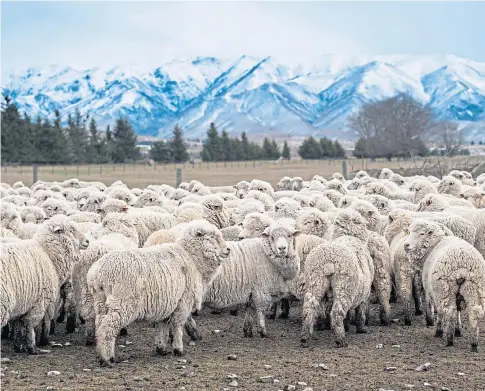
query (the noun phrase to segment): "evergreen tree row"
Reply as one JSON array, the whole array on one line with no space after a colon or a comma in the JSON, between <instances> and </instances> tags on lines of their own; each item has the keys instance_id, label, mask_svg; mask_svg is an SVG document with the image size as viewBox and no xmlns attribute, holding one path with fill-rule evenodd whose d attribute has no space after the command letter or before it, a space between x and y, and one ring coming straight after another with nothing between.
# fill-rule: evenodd
<instances>
[{"instance_id":1,"label":"evergreen tree row","mask_svg":"<svg viewBox=\"0 0 485 391\"><path fill-rule=\"evenodd\" d=\"M265 138L262 146L254 142L249 141L245 132L241 133L241 138L231 138L225 130L219 135L218 131L212 122L207 133L207 137L203 146L201 155L201 159L206 162L229 161L269 160L274 160L279 159L282 155L280 149L275 140L270 141L268 138ZM289 159L290 155L287 143L285 142L283 157Z\"/></svg>"},{"instance_id":2,"label":"evergreen tree row","mask_svg":"<svg viewBox=\"0 0 485 391\"><path fill-rule=\"evenodd\" d=\"M150 151L150 158L157 162L170 163L181 163L185 162L189 160L189 153L188 155L186 144L183 137L183 130L177 125L173 128L172 138L167 142L161 141L157 141L153 143Z\"/></svg>"},{"instance_id":3,"label":"evergreen tree row","mask_svg":"<svg viewBox=\"0 0 485 391\"><path fill-rule=\"evenodd\" d=\"M336 140L333 142L329 139L325 137L318 141L313 137L309 137L303 141L299 148L299 154L302 159L321 159L344 158L345 156L345 151L341 144Z\"/></svg>"},{"instance_id":4,"label":"evergreen tree row","mask_svg":"<svg viewBox=\"0 0 485 391\"><path fill-rule=\"evenodd\" d=\"M1 117L1 162L65 164L121 162L139 159L136 135L127 119L119 117L112 132L108 126L104 135L99 131L95 119L83 116L77 109L73 116L69 114L67 120L67 127L62 127L60 112L56 110L53 122L37 117L34 123L27 115L21 116L17 108L11 101L9 97L5 97L5 102L2 106Z\"/></svg>"}]
</instances>

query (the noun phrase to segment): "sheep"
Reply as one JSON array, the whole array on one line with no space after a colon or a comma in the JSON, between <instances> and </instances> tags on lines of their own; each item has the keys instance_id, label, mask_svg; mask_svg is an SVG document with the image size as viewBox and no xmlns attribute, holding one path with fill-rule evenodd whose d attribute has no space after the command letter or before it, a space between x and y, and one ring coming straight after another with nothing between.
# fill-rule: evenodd
<instances>
[{"instance_id":1,"label":"sheep","mask_svg":"<svg viewBox=\"0 0 485 391\"><path fill-rule=\"evenodd\" d=\"M118 186L109 191L109 196L112 198L116 199L121 200L127 203L127 205L131 206L133 205L135 201L135 197L133 193L127 188L122 186Z\"/></svg>"},{"instance_id":2,"label":"sheep","mask_svg":"<svg viewBox=\"0 0 485 391\"><path fill-rule=\"evenodd\" d=\"M98 214L94 212L85 212L79 211L68 215L70 220L75 222L78 223L100 223L101 221L101 216Z\"/></svg>"},{"instance_id":3,"label":"sheep","mask_svg":"<svg viewBox=\"0 0 485 391\"><path fill-rule=\"evenodd\" d=\"M208 221L216 226L221 229L230 226L230 216L228 211L224 204L224 202L220 196L214 194L202 196L201 204L204 208L204 218Z\"/></svg>"},{"instance_id":4,"label":"sheep","mask_svg":"<svg viewBox=\"0 0 485 391\"><path fill-rule=\"evenodd\" d=\"M1 226L4 228L13 231L11 232L21 239L29 239L33 237L39 226L35 224L29 223L23 223L18 211L14 205L9 203L0 203Z\"/></svg>"},{"instance_id":5,"label":"sheep","mask_svg":"<svg viewBox=\"0 0 485 391\"><path fill-rule=\"evenodd\" d=\"M332 176L332 178L339 181L343 183L347 182L346 181L345 177L340 173L334 173Z\"/></svg>"},{"instance_id":6,"label":"sheep","mask_svg":"<svg viewBox=\"0 0 485 391\"><path fill-rule=\"evenodd\" d=\"M192 194L196 194L201 196L205 195L212 194L212 193L209 188L201 183L197 183L193 185L191 192Z\"/></svg>"},{"instance_id":7,"label":"sheep","mask_svg":"<svg viewBox=\"0 0 485 391\"><path fill-rule=\"evenodd\" d=\"M332 291L333 300L330 314L331 326L337 347L346 346L344 321L349 311L355 309L356 317L357 333L366 333L365 316L370 294L372 281L374 277L374 266L367 248L368 232L366 228L367 223L361 215L354 211L345 209L339 212L334 223L334 241L320 245L311 251L307 258L301 281L302 291L304 299L302 313L303 322L300 341L303 347L308 346L308 341L313 332L316 317L321 310L325 297Z\"/></svg>"},{"instance_id":8,"label":"sheep","mask_svg":"<svg viewBox=\"0 0 485 391\"><path fill-rule=\"evenodd\" d=\"M139 188L132 188L131 191L136 197L138 197L142 194L143 190Z\"/></svg>"},{"instance_id":9,"label":"sheep","mask_svg":"<svg viewBox=\"0 0 485 391\"><path fill-rule=\"evenodd\" d=\"M177 223L184 223L189 222L195 220L199 220L204 218L204 208L201 204L188 202L183 204L177 208L176 217Z\"/></svg>"},{"instance_id":10,"label":"sheep","mask_svg":"<svg viewBox=\"0 0 485 391\"><path fill-rule=\"evenodd\" d=\"M307 190L310 192L310 191L314 191L323 192L325 189L325 185L321 183L322 182L315 180L311 180ZM303 189L302 190L303 192Z\"/></svg>"},{"instance_id":11,"label":"sheep","mask_svg":"<svg viewBox=\"0 0 485 391\"><path fill-rule=\"evenodd\" d=\"M357 180L361 179L365 177L369 177L368 173L365 171L362 170L358 172L354 177L354 179L358 179Z\"/></svg>"},{"instance_id":12,"label":"sheep","mask_svg":"<svg viewBox=\"0 0 485 391\"><path fill-rule=\"evenodd\" d=\"M472 223L476 230L474 247L485 257L485 210L481 209L451 206L450 205L447 198L442 197L441 195L430 194L426 196L419 202L418 211L441 212L452 213L464 218Z\"/></svg>"},{"instance_id":13,"label":"sheep","mask_svg":"<svg viewBox=\"0 0 485 391\"><path fill-rule=\"evenodd\" d=\"M296 191L300 191L303 187L303 179L300 177L293 177L291 180L291 190Z\"/></svg>"},{"instance_id":14,"label":"sheep","mask_svg":"<svg viewBox=\"0 0 485 391\"><path fill-rule=\"evenodd\" d=\"M326 190L333 190L337 191L342 194L347 194L347 190L343 183L340 181L336 179L333 179L326 183Z\"/></svg>"},{"instance_id":15,"label":"sheep","mask_svg":"<svg viewBox=\"0 0 485 391\"><path fill-rule=\"evenodd\" d=\"M17 206L22 207L27 206L27 204L29 200L29 198L23 196L15 195L9 195L2 198L2 200L3 203L10 203Z\"/></svg>"},{"instance_id":16,"label":"sheep","mask_svg":"<svg viewBox=\"0 0 485 391\"><path fill-rule=\"evenodd\" d=\"M301 233L287 226L274 223L264 230L260 238L248 239L237 242L227 242L230 249L229 258L222 264L221 271L212 283L204 299L205 304L213 308L225 308L240 304L246 304L246 314L244 322L243 332L245 337L253 337L253 316L256 315L259 334L263 337L268 337L263 312L272 303L285 296L288 291L287 281L293 279L298 275L300 267L300 260L295 250L295 238Z\"/></svg>"},{"instance_id":17,"label":"sheep","mask_svg":"<svg viewBox=\"0 0 485 391\"><path fill-rule=\"evenodd\" d=\"M66 216L58 215L43 223L32 240L27 240L3 244L1 250L1 263L3 272L0 277L2 289L0 294L1 298L0 314L1 326L5 326L8 321L13 321L13 327L15 331L14 348L16 352L26 351L30 354L37 354L34 329L42 320L44 316L54 318L54 305L58 301L60 288L68 276L73 262L79 254L79 249L86 249L89 243Z\"/></svg>"},{"instance_id":18,"label":"sheep","mask_svg":"<svg viewBox=\"0 0 485 391\"><path fill-rule=\"evenodd\" d=\"M253 179L250 184L250 189L249 187L248 191L255 190L265 193L271 196L274 194L274 190L270 183L261 180Z\"/></svg>"},{"instance_id":19,"label":"sheep","mask_svg":"<svg viewBox=\"0 0 485 391\"><path fill-rule=\"evenodd\" d=\"M297 191L289 190L285 190L283 191L278 191L273 193L272 196L275 201L276 201L282 198L290 198L300 193Z\"/></svg>"},{"instance_id":20,"label":"sheep","mask_svg":"<svg viewBox=\"0 0 485 391\"><path fill-rule=\"evenodd\" d=\"M274 212L271 212L270 215L273 219L286 218L290 218L296 220L301 209L300 204L296 201L292 199L285 198L277 201L274 207Z\"/></svg>"},{"instance_id":21,"label":"sheep","mask_svg":"<svg viewBox=\"0 0 485 391\"><path fill-rule=\"evenodd\" d=\"M68 314L68 325L75 325L75 320L76 314L84 320L85 324L86 340L86 346L94 345L94 330L95 316L93 304L93 298L88 289L87 282L87 273L92 264L103 256L111 251L120 250L130 250L138 247L138 234L131 220L126 214L110 213L103 221L101 230L96 241L91 243L88 249L80 254L78 262L75 263L72 269L71 276L72 286L76 312L75 314Z\"/></svg>"},{"instance_id":22,"label":"sheep","mask_svg":"<svg viewBox=\"0 0 485 391\"><path fill-rule=\"evenodd\" d=\"M332 225L333 221L332 217L328 214L314 209L309 209L301 212L296 222L296 228L304 234L317 236L321 238L329 239L329 230Z\"/></svg>"},{"instance_id":23,"label":"sheep","mask_svg":"<svg viewBox=\"0 0 485 391\"><path fill-rule=\"evenodd\" d=\"M274 210L274 208L275 202L271 196L266 193L260 191L250 190L247 194L245 198L246 199L255 199L259 201L264 205L265 211L270 212Z\"/></svg>"},{"instance_id":24,"label":"sheep","mask_svg":"<svg viewBox=\"0 0 485 391\"><path fill-rule=\"evenodd\" d=\"M360 199L356 196L345 195L340 201L338 207L342 209L347 208L354 202L355 202Z\"/></svg>"},{"instance_id":25,"label":"sheep","mask_svg":"<svg viewBox=\"0 0 485 391\"><path fill-rule=\"evenodd\" d=\"M248 192L251 185L249 182L245 181L240 181L234 186L235 190L236 197L240 199L246 198L245 197Z\"/></svg>"},{"instance_id":26,"label":"sheep","mask_svg":"<svg viewBox=\"0 0 485 391\"><path fill-rule=\"evenodd\" d=\"M343 197L343 194L340 192L336 190L330 189L328 189L323 192L322 193L323 196L327 198L333 203L335 207L339 207L338 206L340 202Z\"/></svg>"},{"instance_id":27,"label":"sheep","mask_svg":"<svg viewBox=\"0 0 485 391\"><path fill-rule=\"evenodd\" d=\"M381 215L387 216L394 208L395 210L395 205L393 201L383 196L379 195L367 195L360 198L363 200L369 202L376 207Z\"/></svg>"},{"instance_id":28,"label":"sheep","mask_svg":"<svg viewBox=\"0 0 485 391\"><path fill-rule=\"evenodd\" d=\"M312 194L311 197L313 198L314 204L314 208L318 209L323 212L326 212L336 208L335 207L335 206L331 200L324 196L320 194Z\"/></svg>"},{"instance_id":29,"label":"sheep","mask_svg":"<svg viewBox=\"0 0 485 391\"><path fill-rule=\"evenodd\" d=\"M174 189L174 190L170 192L171 193L167 195L167 199L168 198L175 201L179 201L190 194L188 191L181 189Z\"/></svg>"},{"instance_id":30,"label":"sheep","mask_svg":"<svg viewBox=\"0 0 485 391\"><path fill-rule=\"evenodd\" d=\"M388 168L383 168L381 171L380 176L379 174L379 179L390 179L393 174L394 174L392 170Z\"/></svg>"},{"instance_id":31,"label":"sheep","mask_svg":"<svg viewBox=\"0 0 485 391\"><path fill-rule=\"evenodd\" d=\"M141 208L149 206L155 206L164 207L164 199L159 195L156 192L148 190L143 191L140 195L139 195L137 200L134 202L133 207L137 208Z\"/></svg>"},{"instance_id":32,"label":"sheep","mask_svg":"<svg viewBox=\"0 0 485 391\"><path fill-rule=\"evenodd\" d=\"M401 186L405 185L406 181L406 179L400 175L398 174L393 173L390 177L389 180L393 183L399 186Z\"/></svg>"},{"instance_id":33,"label":"sheep","mask_svg":"<svg viewBox=\"0 0 485 391\"><path fill-rule=\"evenodd\" d=\"M29 199L32 193L30 189L31 188L25 187L19 187L21 188L17 188L17 191L20 196L29 197Z\"/></svg>"},{"instance_id":34,"label":"sheep","mask_svg":"<svg viewBox=\"0 0 485 391\"><path fill-rule=\"evenodd\" d=\"M368 195L378 194L392 200L404 200L408 201L413 202L415 195L414 193L406 191L402 191L394 192L382 183L378 182L371 182L366 187L365 194Z\"/></svg>"},{"instance_id":35,"label":"sheep","mask_svg":"<svg viewBox=\"0 0 485 391\"><path fill-rule=\"evenodd\" d=\"M272 218L265 214L261 213L254 212L248 214L246 216L241 224L242 225L242 229L238 237L239 240L254 238L260 237L267 227L268 227L274 222Z\"/></svg>"},{"instance_id":36,"label":"sheep","mask_svg":"<svg viewBox=\"0 0 485 391\"><path fill-rule=\"evenodd\" d=\"M459 196L464 199L470 202L477 208L485 208L485 189L480 189L475 187L471 187L461 191Z\"/></svg>"},{"instance_id":37,"label":"sheep","mask_svg":"<svg viewBox=\"0 0 485 391\"><path fill-rule=\"evenodd\" d=\"M108 199L108 197L105 193L99 192L92 192L88 197L83 199L82 203L78 203L78 207L81 211L86 212L96 212L96 209L104 202Z\"/></svg>"},{"instance_id":38,"label":"sheep","mask_svg":"<svg viewBox=\"0 0 485 391\"><path fill-rule=\"evenodd\" d=\"M64 189L61 191L61 195L65 198L64 199L69 202L73 202L76 201L77 192L73 189Z\"/></svg>"},{"instance_id":39,"label":"sheep","mask_svg":"<svg viewBox=\"0 0 485 391\"><path fill-rule=\"evenodd\" d=\"M75 178L71 178L62 182L61 186L65 188L77 188L77 189L81 188L81 183L80 185L79 179Z\"/></svg>"},{"instance_id":40,"label":"sheep","mask_svg":"<svg viewBox=\"0 0 485 391\"><path fill-rule=\"evenodd\" d=\"M50 198L45 201L40 206L46 214L47 218L50 218L55 215L60 214L67 215L74 211L76 211L66 201L53 198Z\"/></svg>"},{"instance_id":41,"label":"sheep","mask_svg":"<svg viewBox=\"0 0 485 391\"><path fill-rule=\"evenodd\" d=\"M281 190L291 190L291 178L287 176L282 177L280 180L277 184L278 189Z\"/></svg>"},{"instance_id":42,"label":"sheep","mask_svg":"<svg viewBox=\"0 0 485 391\"><path fill-rule=\"evenodd\" d=\"M21 181L17 181L19 182L15 182L12 186L13 189L17 189L23 187L25 187L25 184Z\"/></svg>"},{"instance_id":43,"label":"sheep","mask_svg":"<svg viewBox=\"0 0 485 391\"><path fill-rule=\"evenodd\" d=\"M120 213L127 212L129 208L126 202L116 199L108 199L96 208L95 212L99 214L101 214L100 215L102 219L109 213L114 213L112 212Z\"/></svg>"},{"instance_id":44,"label":"sheep","mask_svg":"<svg viewBox=\"0 0 485 391\"><path fill-rule=\"evenodd\" d=\"M472 334L470 339L472 352L476 352L478 348L478 339L479 335L478 324L485 314L485 260L473 246L459 238L449 236L449 232L437 223L424 220L417 220L410 226L410 233L404 244L404 248L409 259L413 264L422 269L422 283L425 291L427 324L432 326L434 307L437 311L437 321L436 336L440 336L445 332L447 339L447 346L454 345L454 340L457 317L464 301L468 310L468 317Z\"/></svg>"},{"instance_id":45,"label":"sheep","mask_svg":"<svg viewBox=\"0 0 485 391\"><path fill-rule=\"evenodd\" d=\"M183 355L183 328L193 310L200 310L204 293L221 269L221 259L228 257L230 251L219 230L207 221L195 221L188 224L183 233L176 243L156 246L150 248L125 251L115 251L107 254L93 264L87 274L88 287L93 294L96 316L96 341L100 365L110 365L114 362L116 337L121 328L126 326L138 319L146 319L158 323L157 338L157 353L163 355L170 353L167 345L170 326L173 331L173 355Z\"/></svg>"},{"instance_id":46,"label":"sheep","mask_svg":"<svg viewBox=\"0 0 485 391\"><path fill-rule=\"evenodd\" d=\"M324 185L327 183L327 180L323 177L319 175L314 175L312 179L312 181L317 181ZM336 178L334 179L338 179L340 178Z\"/></svg>"},{"instance_id":47,"label":"sheep","mask_svg":"<svg viewBox=\"0 0 485 391\"><path fill-rule=\"evenodd\" d=\"M393 264L390 247L385 237L379 234L383 229L378 227L381 223L380 215L378 211L373 205L368 202L360 200L351 205L350 209L354 210L360 214L366 221L369 232L367 246L373 262L375 270L373 282L373 288L381 305L380 320L382 325L389 325L390 321L390 307L389 303L391 292L392 262Z\"/></svg>"},{"instance_id":48,"label":"sheep","mask_svg":"<svg viewBox=\"0 0 485 391\"><path fill-rule=\"evenodd\" d=\"M231 214L231 222L234 224L240 224L245 218L249 213L257 212L258 213L264 213L265 209L264 205L259 200L255 199L251 199L246 201L238 206Z\"/></svg>"},{"instance_id":49,"label":"sheep","mask_svg":"<svg viewBox=\"0 0 485 391\"><path fill-rule=\"evenodd\" d=\"M460 195L464 190L468 188L467 186L463 186L461 181L455 177L451 176L444 176L442 180L439 183L437 189L438 193L444 194L448 194L456 197L460 197Z\"/></svg>"},{"instance_id":50,"label":"sheep","mask_svg":"<svg viewBox=\"0 0 485 391\"><path fill-rule=\"evenodd\" d=\"M237 241L242 230L242 226L231 226L221 229L221 231L224 240L229 241Z\"/></svg>"},{"instance_id":51,"label":"sheep","mask_svg":"<svg viewBox=\"0 0 485 391\"><path fill-rule=\"evenodd\" d=\"M0 237L2 240L2 242L12 241L9 239L18 239L20 240L17 235L15 235L13 231L7 228L5 228L2 226L0 226Z\"/></svg>"},{"instance_id":52,"label":"sheep","mask_svg":"<svg viewBox=\"0 0 485 391\"><path fill-rule=\"evenodd\" d=\"M21 208L19 212L21 218L24 223L28 223L39 224L43 222L44 222L47 217L46 214L42 208L35 206L27 206L22 208Z\"/></svg>"},{"instance_id":53,"label":"sheep","mask_svg":"<svg viewBox=\"0 0 485 391\"><path fill-rule=\"evenodd\" d=\"M224 193L235 194L235 190L233 186L209 186L208 188L212 194Z\"/></svg>"}]
</instances>

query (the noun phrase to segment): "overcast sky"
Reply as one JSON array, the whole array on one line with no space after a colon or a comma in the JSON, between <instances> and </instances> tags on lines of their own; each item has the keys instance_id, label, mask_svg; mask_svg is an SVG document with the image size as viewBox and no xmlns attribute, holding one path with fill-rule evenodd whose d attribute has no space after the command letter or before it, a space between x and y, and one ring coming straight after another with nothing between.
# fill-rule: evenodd
<instances>
[{"instance_id":1,"label":"overcast sky","mask_svg":"<svg viewBox=\"0 0 485 391\"><path fill-rule=\"evenodd\" d=\"M395 54L402 53L425 54L453 54L479 61L485 61L485 22L485 2L310 2L114 2L25 2L1 1L1 54L2 76L23 68L56 64L77 67L110 66L130 64L152 67L179 57L206 56L234 57L244 54L260 56L293 57L313 57L328 53L357 54Z\"/></svg>"}]
</instances>

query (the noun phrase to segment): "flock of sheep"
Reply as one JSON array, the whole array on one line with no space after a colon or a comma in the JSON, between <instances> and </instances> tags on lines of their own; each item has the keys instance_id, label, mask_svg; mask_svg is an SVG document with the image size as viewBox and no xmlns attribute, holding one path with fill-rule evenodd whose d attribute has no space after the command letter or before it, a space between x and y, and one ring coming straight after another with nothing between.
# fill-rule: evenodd
<instances>
[{"instance_id":1,"label":"flock of sheep","mask_svg":"<svg viewBox=\"0 0 485 391\"><path fill-rule=\"evenodd\" d=\"M404 303L404 322L411 325L413 301L416 316L425 312L427 326L436 323L436 336L446 335L447 345L453 345L454 337L461 335L461 311L468 313L471 349L477 351L479 322L485 314L485 174L473 179L471 174L454 170L442 179L430 176L403 177L384 168L377 179L361 170L351 181L336 173L330 180L316 174L311 181L286 177L279 180L277 192L267 181L242 181L233 186L209 187L195 180L175 188L168 185L150 185L145 189L129 188L119 180L108 187L99 182L84 182L72 179L59 183L36 182L30 189L20 182L1 185L1 271L0 314L3 338L12 338L15 352L39 353L37 346L46 345L57 321L66 319L66 333L72 333L82 322L87 345L95 345L100 365L114 365L116 339L135 320L148 320L157 328L155 345L159 354L182 355L184 331L194 340L201 339L195 319L198 311L205 305L217 313L226 309L235 314L242 305L245 309L243 332L246 337L253 337L254 322L261 337L267 337L266 318L274 318L281 306L280 317L288 318L292 301L300 301L302 306L301 345L308 346L314 327L332 329L337 347L347 346L345 334L353 322L359 334L367 331L370 300L380 303L380 321L383 326L390 323L391 303L399 300Z\"/></svg>"}]
</instances>

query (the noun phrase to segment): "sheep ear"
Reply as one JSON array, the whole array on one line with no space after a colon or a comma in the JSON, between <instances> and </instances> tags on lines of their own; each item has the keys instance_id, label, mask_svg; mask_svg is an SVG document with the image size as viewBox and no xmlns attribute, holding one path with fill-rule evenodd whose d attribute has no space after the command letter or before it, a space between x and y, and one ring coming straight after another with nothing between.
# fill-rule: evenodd
<instances>
[{"instance_id":1,"label":"sheep ear","mask_svg":"<svg viewBox=\"0 0 485 391\"><path fill-rule=\"evenodd\" d=\"M295 230L293 233L294 238L295 237L298 237L302 232L299 230Z\"/></svg>"},{"instance_id":2,"label":"sheep ear","mask_svg":"<svg viewBox=\"0 0 485 391\"><path fill-rule=\"evenodd\" d=\"M237 186L235 185L232 186L234 187L232 188L237 189Z\"/></svg>"},{"instance_id":3,"label":"sheep ear","mask_svg":"<svg viewBox=\"0 0 485 391\"><path fill-rule=\"evenodd\" d=\"M53 232L58 233L62 232L62 227L60 226L56 226L53 228Z\"/></svg>"},{"instance_id":4,"label":"sheep ear","mask_svg":"<svg viewBox=\"0 0 485 391\"><path fill-rule=\"evenodd\" d=\"M454 236L453 232L447 227L441 223L437 223L443 231L446 237L447 236Z\"/></svg>"},{"instance_id":5,"label":"sheep ear","mask_svg":"<svg viewBox=\"0 0 485 391\"><path fill-rule=\"evenodd\" d=\"M127 212L128 210L128 206L123 206L121 210L124 212Z\"/></svg>"},{"instance_id":6,"label":"sheep ear","mask_svg":"<svg viewBox=\"0 0 485 391\"><path fill-rule=\"evenodd\" d=\"M427 205L431 205L432 203L432 199L428 199L426 202Z\"/></svg>"},{"instance_id":7,"label":"sheep ear","mask_svg":"<svg viewBox=\"0 0 485 391\"><path fill-rule=\"evenodd\" d=\"M315 206L315 202L314 201L310 201L309 204L310 207L314 207Z\"/></svg>"},{"instance_id":8,"label":"sheep ear","mask_svg":"<svg viewBox=\"0 0 485 391\"><path fill-rule=\"evenodd\" d=\"M264 237L268 237L270 234L270 227L268 227L262 232L261 236Z\"/></svg>"}]
</instances>

